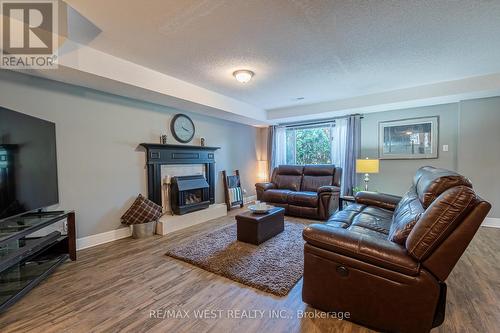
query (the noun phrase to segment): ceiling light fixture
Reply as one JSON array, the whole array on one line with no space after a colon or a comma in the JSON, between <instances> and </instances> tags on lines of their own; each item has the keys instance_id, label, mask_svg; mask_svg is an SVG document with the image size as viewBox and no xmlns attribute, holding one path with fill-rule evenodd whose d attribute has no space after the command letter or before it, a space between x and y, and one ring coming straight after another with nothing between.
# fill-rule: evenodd
<instances>
[{"instance_id":1,"label":"ceiling light fixture","mask_svg":"<svg viewBox=\"0 0 500 333\"><path fill-rule=\"evenodd\" d=\"M246 83L250 81L254 75L254 72L253 72L249 70L238 70L234 72L233 71L233 75L238 82L242 83Z\"/></svg>"}]
</instances>

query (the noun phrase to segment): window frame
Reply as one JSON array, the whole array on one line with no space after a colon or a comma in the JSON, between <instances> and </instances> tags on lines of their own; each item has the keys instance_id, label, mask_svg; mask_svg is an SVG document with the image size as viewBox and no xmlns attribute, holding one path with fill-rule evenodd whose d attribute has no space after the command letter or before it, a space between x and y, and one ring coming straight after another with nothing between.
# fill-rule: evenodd
<instances>
[{"instance_id":1,"label":"window frame","mask_svg":"<svg viewBox=\"0 0 500 333\"><path fill-rule=\"evenodd\" d=\"M333 161L332 151L333 137L333 130L335 126L335 121L328 121L330 122L310 123L302 125L294 125L286 126L285 142L286 146L285 149L287 158L286 163L296 165L297 163L297 154L296 133L297 130L311 129L322 128L329 128L329 135L328 139L330 147L329 151L331 164ZM288 131L293 131L293 138L292 163L289 163L288 158Z\"/></svg>"}]
</instances>

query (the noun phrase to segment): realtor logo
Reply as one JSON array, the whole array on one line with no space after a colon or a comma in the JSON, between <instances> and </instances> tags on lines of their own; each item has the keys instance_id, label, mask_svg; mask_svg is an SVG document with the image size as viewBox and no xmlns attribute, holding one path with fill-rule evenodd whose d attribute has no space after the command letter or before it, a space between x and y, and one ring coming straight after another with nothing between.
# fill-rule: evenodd
<instances>
[{"instance_id":1,"label":"realtor logo","mask_svg":"<svg viewBox=\"0 0 500 333\"><path fill-rule=\"evenodd\" d=\"M57 68L58 30L57 0L33 0L29 1L21 0L0 1L1 8L0 11L2 23L0 65L1 68L13 69L46 69Z\"/></svg>"}]
</instances>

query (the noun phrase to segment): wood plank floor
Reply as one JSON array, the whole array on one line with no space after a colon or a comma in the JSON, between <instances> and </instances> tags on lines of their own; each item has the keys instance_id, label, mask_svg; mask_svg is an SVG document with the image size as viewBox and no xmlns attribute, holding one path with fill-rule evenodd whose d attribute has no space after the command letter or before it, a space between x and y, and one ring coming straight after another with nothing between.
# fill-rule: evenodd
<instances>
[{"instance_id":1,"label":"wood plank floor","mask_svg":"<svg viewBox=\"0 0 500 333\"><path fill-rule=\"evenodd\" d=\"M301 301L301 280L287 297L278 297L247 287L164 255L167 244L173 239L185 239L199 233L233 222L233 218L223 218L189 228L165 237L157 236L142 240L124 239L78 252L78 261L65 263L55 273L16 304L0 316L0 332L219 332L371 332L365 328L348 322L335 319L307 318L298 318L297 311L314 311ZM447 281L449 285L446 322L432 332L498 332L500 328L500 229L480 228L481 229ZM151 318L151 310L171 310L188 311L189 319ZM252 310L266 310L263 319L233 319L239 314L227 310L245 310L250 315ZM195 319L194 310L222 310L224 315L219 319ZM268 316L269 311L275 311L275 318Z\"/></svg>"}]
</instances>

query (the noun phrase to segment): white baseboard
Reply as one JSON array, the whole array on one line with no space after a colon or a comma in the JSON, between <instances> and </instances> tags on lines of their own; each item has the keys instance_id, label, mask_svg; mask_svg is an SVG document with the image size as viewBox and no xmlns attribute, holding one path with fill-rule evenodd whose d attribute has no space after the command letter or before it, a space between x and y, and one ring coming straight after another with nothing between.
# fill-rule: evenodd
<instances>
[{"instance_id":1,"label":"white baseboard","mask_svg":"<svg viewBox=\"0 0 500 333\"><path fill-rule=\"evenodd\" d=\"M77 239L77 250L80 250L95 246L131 236L131 227L124 227L126 228L121 228L102 233L80 238Z\"/></svg>"},{"instance_id":2,"label":"white baseboard","mask_svg":"<svg viewBox=\"0 0 500 333\"><path fill-rule=\"evenodd\" d=\"M131 227L125 227L98 234L80 238L77 239L77 250L81 250L95 246L124 238L131 237ZM487 227L500 228L500 218L486 218L481 227ZM251 202L256 200L256 195L245 197L244 202L246 203ZM186 228L186 225L182 226ZM225 210L225 204L224 207Z\"/></svg>"},{"instance_id":3,"label":"white baseboard","mask_svg":"<svg viewBox=\"0 0 500 333\"><path fill-rule=\"evenodd\" d=\"M485 227L489 227L500 228L500 218L486 218L482 224L481 226Z\"/></svg>"},{"instance_id":4,"label":"white baseboard","mask_svg":"<svg viewBox=\"0 0 500 333\"><path fill-rule=\"evenodd\" d=\"M225 204L210 205L212 209L200 211L196 214L193 213L174 217L174 221L169 221L170 223L174 222L174 225L168 226L171 228L162 228L162 226L157 227L157 233L163 235L189 226L207 221L227 214L227 210ZM77 239L77 250L81 250L120 239L130 237L132 233L130 226L129 228L121 228L102 233L80 238ZM246 204L256 200L256 195L244 197L244 203Z\"/></svg>"},{"instance_id":5,"label":"white baseboard","mask_svg":"<svg viewBox=\"0 0 500 333\"><path fill-rule=\"evenodd\" d=\"M244 200L244 204L246 204L250 202L252 202L256 200L257 200L257 196L255 195L251 195L253 196L248 196L244 197L243 202Z\"/></svg>"}]
</instances>

